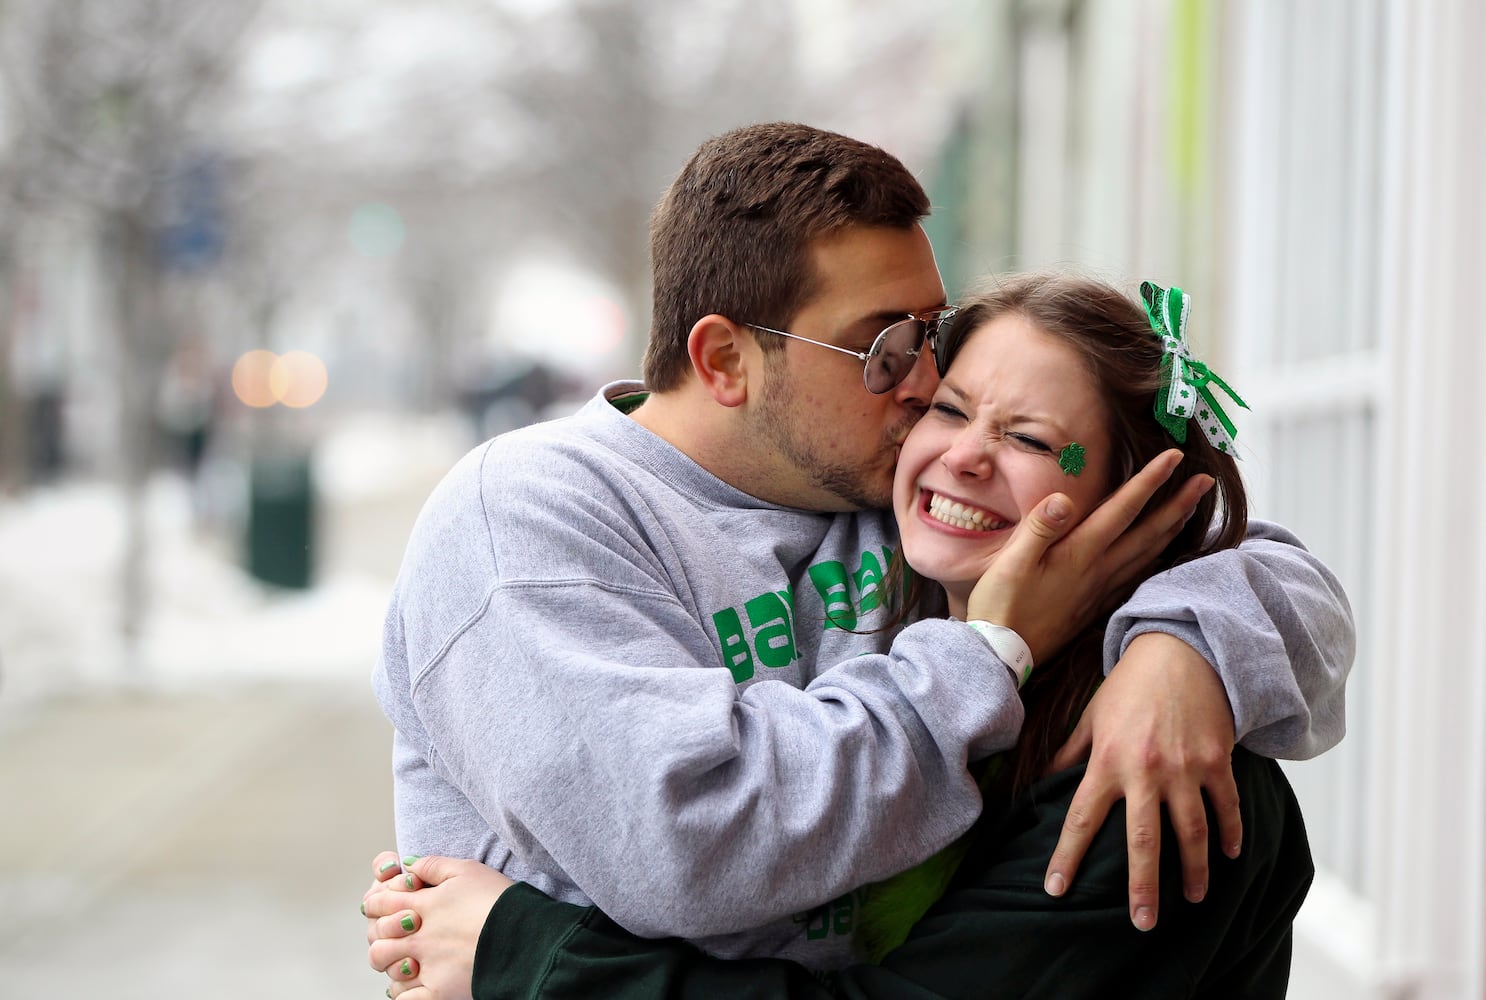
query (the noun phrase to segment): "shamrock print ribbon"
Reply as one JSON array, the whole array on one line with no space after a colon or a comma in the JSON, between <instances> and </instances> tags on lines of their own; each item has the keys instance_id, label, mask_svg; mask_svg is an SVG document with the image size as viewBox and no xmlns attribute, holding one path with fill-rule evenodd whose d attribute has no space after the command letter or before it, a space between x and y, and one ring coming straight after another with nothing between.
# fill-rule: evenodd
<instances>
[{"instance_id":1,"label":"shamrock print ribbon","mask_svg":"<svg viewBox=\"0 0 1486 1000\"><path fill-rule=\"evenodd\" d=\"M1238 431L1219 403L1213 388L1218 387L1240 407L1248 409L1247 405L1228 384L1205 364L1193 358L1186 340L1186 329L1190 308L1190 297L1179 288L1165 289L1149 281L1141 284L1141 293L1152 328L1163 341L1162 381L1156 395L1154 410L1156 418L1178 443L1185 443L1187 420L1195 419L1210 443L1218 450L1238 457L1233 444Z\"/></svg>"}]
</instances>

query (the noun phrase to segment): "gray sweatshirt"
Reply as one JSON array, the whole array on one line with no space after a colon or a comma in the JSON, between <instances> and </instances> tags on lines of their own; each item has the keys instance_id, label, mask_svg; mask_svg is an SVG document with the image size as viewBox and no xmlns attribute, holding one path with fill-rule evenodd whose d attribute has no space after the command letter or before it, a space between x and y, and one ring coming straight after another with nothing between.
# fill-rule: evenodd
<instances>
[{"instance_id":1,"label":"gray sweatshirt","mask_svg":"<svg viewBox=\"0 0 1486 1000\"><path fill-rule=\"evenodd\" d=\"M728 486L614 407L608 399L641 386L616 382L573 416L498 436L468 454L433 492L415 525L387 616L373 687L393 725L396 822L400 852L476 858L563 901L596 904L636 934L685 937L722 956L776 954L824 968L848 961L856 888L918 863L969 829L982 804L965 764L1015 744L1023 712L1010 674L974 631L950 619L928 619L885 633L885 585L897 544L890 512L827 514L777 507ZM1332 575L1282 530L1263 525L1243 549L1198 560L1148 581L1112 621L1106 643L1106 670L1133 636L1153 628L1180 636L1209 657L1225 681L1244 745L1271 756L1319 754L1342 736L1343 683L1354 652L1350 610Z\"/></svg>"}]
</instances>

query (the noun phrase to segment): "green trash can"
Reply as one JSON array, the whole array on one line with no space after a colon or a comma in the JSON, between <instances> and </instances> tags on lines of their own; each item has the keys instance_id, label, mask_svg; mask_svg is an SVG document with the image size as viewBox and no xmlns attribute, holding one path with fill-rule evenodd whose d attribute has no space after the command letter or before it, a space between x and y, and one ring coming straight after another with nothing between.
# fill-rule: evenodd
<instances>
[{"instance_id":1,"label":"green trash can","mask_svg":"<svg viewBox=\"0 0 1486 1000\"><path fill-rule=\"evenodd\" d=\"M251 461L247 526L247 569L252 576L271 585L293 589L310 587L313 573L315 503L311 463L308 454L276 454L256 457Z\"/></svg>"}]
</instances>

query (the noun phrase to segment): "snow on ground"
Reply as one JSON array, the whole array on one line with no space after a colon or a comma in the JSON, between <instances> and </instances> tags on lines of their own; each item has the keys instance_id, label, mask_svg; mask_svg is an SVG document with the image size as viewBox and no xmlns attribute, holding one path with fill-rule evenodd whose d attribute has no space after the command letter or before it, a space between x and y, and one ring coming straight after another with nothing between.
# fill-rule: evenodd
<instances>
[{"instance_id":1,"label":"snow on ground","mask_svg":"<svg viewBox=\"0 0 1486 1000\"><path fill-rule=\"evenodd\" d=\"M208 680L242 674L344 677L370 673L391 581L349 576L329 579L303 592L279 591L254 581L234 560L234 547L196 534L185 482L164 476L151 483L146 504L149 538L147 611L132 658L122 636L122 561L125 513L118 489L96 483L40 491L0 509L0 691L6 695L48 692L95 684Z\"/></svg>"},{"instance_id":2,"label":"snow on ground","mask_svg":"<svg viewBox=\"0 0 1486 1000\"><path fill-rule=\"evenodd\" d=\"M199 529L188 484L178 476L163 473L150 482L144 505L149 539L147 612L132 653L122 634L122 559L126 514L119 489L109 483L75 482L0 501L0 697L6 700L100 685L173 685L255 677L364 682L374 665L393 572L419 506L437 479L468 445L454 425L403 421L401 431L393 422L365 421L321 443L316 463L322 530L315 585L303 591L278 590L254 580L242 567L241 545L234 533ZM376 530L367 538L368 509L375 512ZM336 541L344 534L355 534L355 543ZM337 533L338 524L357 526Z\"/></svg>"}]
</instances>

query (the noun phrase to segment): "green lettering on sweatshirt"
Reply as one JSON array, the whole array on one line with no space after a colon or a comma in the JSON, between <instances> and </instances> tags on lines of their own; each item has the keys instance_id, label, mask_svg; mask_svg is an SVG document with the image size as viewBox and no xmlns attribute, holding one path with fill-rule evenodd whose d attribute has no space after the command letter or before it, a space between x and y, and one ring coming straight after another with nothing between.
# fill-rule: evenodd
<instances>
[{"instance_id":1,"label":"green lettering on sweatshirt","mask_svg":"<svg viewBox=\"0 0 1486 1000\"><path fill-rule=\"evenodd\" d=\"M746 602L745 609L750 625L755 629L754 642L755 653L764 666L776 668L786 666L797 658L797 650L790 613L789 597L791 592L787 590L760 595Z\"/></svg>"},{"instance_id":2,"label":"green lettering on sweatshirt","mask_svg":"<svg viewBox=\"0 0 1486 1000\"><path fill-rule=\"evenodd\" d=\"M832 560L813 565L809 568L808 573L825 607L825 630L836 628L850 630L856 627L857 615L851 596L845 565L839 561Z\"/></svg>"},{"instance_id":3,"label":"green lettering on sweatshirt","mask_svg":"<svg viewBox=\"0 0 1486 1000\"><path fill-rule=\"evenodd\" d=\"M861 905L865 900L865 889L858 889L794 917L795 923L804 923L806 940L819 940L833 936L851 936L855 930L856 918Z\"/></svg>"},{"instance_id":4,"label":"green lettering on sweatshirt","mask_svg":"<svg viewBox=\"0 0 1486 1000\"><path fill-rule=\"evenodd\" d=\"M725 608L713 614L714 625L717 629L725 663L731 672L736 684L750 679L754 674L754 665L747 638L745 637L738 612L732 608Z\"/></svg>"},{"instance_id":5,"label":"green lettering on sweatshirt","mask_svg":"<svg viewBox=\"0 0 1486 1000\"><path fill-rule=\"evenodd\" d=\"M792 587L764 593L743 603L742 610L730 607L717 611L712 615L724 661L738 684L755 677L756 661L769 668L780 668L795 662L800 656L795 629ZM831 559L809 566L807 573L825 608L822 629L856 629L860 617L884 604L883 584L894 558L893 549L883 546L880 557L872 551L862 553L856 571L849 574L843 562Z\"/></svg>"},{"instance_id":6,"label":"green lettering on sweatshirt","mask_svg":"<svg viewBox=\"0 0 1486 1000\"><path fill-rule=\"evenodd\" d=\"M882 601L880 588L884 575L884 568L872 552L863 552L860 567L853 576L858 598L857 604L859 611L863 614L878 607Z\"/></svg>"}]
</instances>

